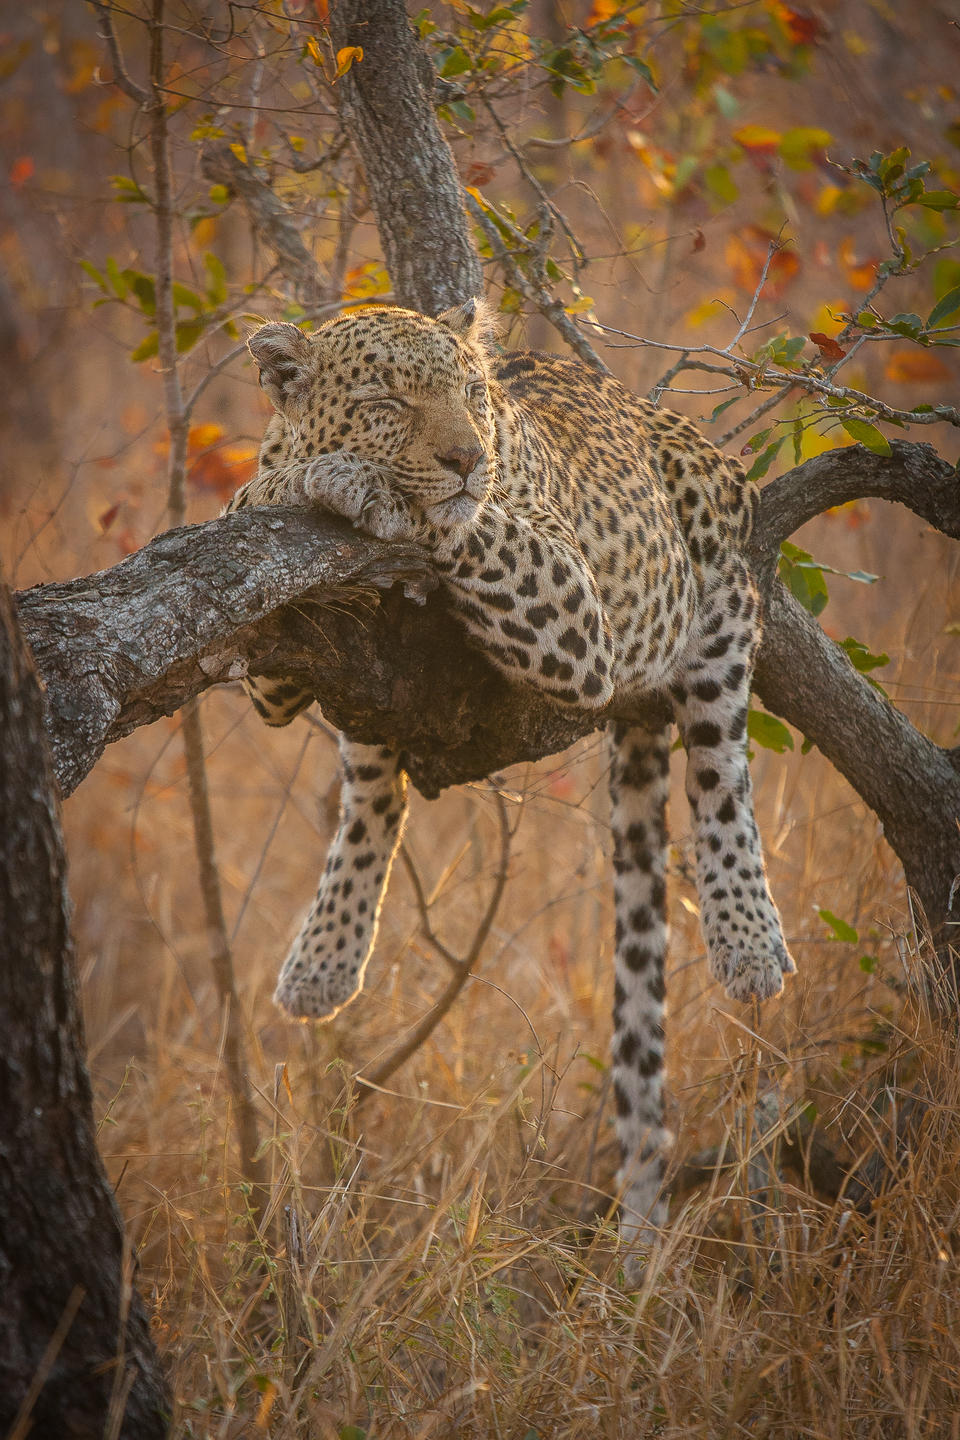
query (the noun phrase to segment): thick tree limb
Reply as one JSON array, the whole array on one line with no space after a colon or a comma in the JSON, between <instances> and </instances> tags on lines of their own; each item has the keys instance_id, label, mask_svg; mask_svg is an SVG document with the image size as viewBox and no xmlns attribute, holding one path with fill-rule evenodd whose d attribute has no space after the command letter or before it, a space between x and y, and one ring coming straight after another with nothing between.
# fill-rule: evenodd
<instances>
[{"instance_id":1,"label":"thick tree limb","mask_svg":"<svg viewBox=\"0 0 960 1440\"><path fill-rule=\"evenodd\" d=\"M110 742L175 710L210 685L241 677L247 671L301 676L322 698L326 717L359 739L391 743L408 752L409 773L423 793L434 796L446 785L476 779L514 762L557 752L597 727L604 715L564 710L533 693L511 687L465 639L440 594L420 606L394 592L381 603L376 589L403 580L423 590L435 583L422 553L411 547L391 546L356 533L346 523L314 509L273 507L243 510L202 526L184 527L161 536L111 570L76 581L34 588L18 596L21 621L46 684L49 730L62 792L70 794ZM636 719L665 713L656 701L636 707Z\"/></svg>"},{"instance_id":2,"label":"thick tree limb","mask_svg":"<svg viewBox=\"0 0 960 1440\"><path fill-rule=\"evenodd\" d=\"M960 476L928 446L894 441L890 458L879 456L858 445L827 453L784 475L765 488L749 552L766 603L765 630L755 678L755 690L766 706L796 727L822 751L881 820L886 839L903 864L907 882L916 893L938 944L956 942L960 913L950 913L950 890L960 870L960 752L935 745L855 670L845 652L833 642L776 578L776 561L780 543L816 513L865 495L900 503L950 537L960 538Z\"/></svg>"},{"instance_id":3,"label":"thick tree limb","mask_svg":"<svg viewBox=\"0 0 960 1440\"><path fill-rule=\"evenodd\" d=\"M208 686L245 673L297 674L313 688L330 720L360 740L388 742L405 752L413 782L427 795L516 763L555 753L614 717L614 706L600 712L566 711L528 690L511 686L469 645L440 592L421 607L393 592L380 603L376 588L397 580L431 583L428 561L420 552L367 539L319 511L280 507L242 511L209 524L170 532L108 572L65 584L41 587L20 596L21 619L47 685L51 735L59 780L69 794L109 742L177 708ZM760 698L816 744L878 815L935 932L944 939L952 881L960 871L960 767L957 753L933 744L865 680L774 576L775 541L809 516L811 488L824 507L865 491L901 502L951 535L960 530L954 473L926 447L898 443L890 459L853 447L820 457L770 485L763 495L751 556L766 598L767 620L755 685ZM654 724L668 713L653 697L615 715Z\"/></svg>"},{"instance_id":4,"label":"thick tree limb","mask_svg":"<svg viewBox=\"0 0 960 1440\"><path fill-rule=\"evenodd\" d=\"M408 547L391 547L359 536L316 511L277 508L230 515L204 525L171 530L110 570L78 580L33 588L18 595L21 622L46 685L49 727L57 776L63 793L70 794L108 744L141 725L173 712L208 685L245 674L245 655L268 663L280 636L271 622L257 635L250 629L311 589L343 603L350 595L402 577L429 578L423 558Z\"/></svg>"}]
</instances>

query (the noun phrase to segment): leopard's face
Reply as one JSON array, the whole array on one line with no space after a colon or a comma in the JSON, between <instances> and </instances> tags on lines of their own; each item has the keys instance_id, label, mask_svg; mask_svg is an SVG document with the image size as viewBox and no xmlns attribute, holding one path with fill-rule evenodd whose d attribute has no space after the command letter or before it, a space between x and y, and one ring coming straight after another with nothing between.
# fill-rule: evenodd
<instances>
[{"instance_id":1,"label":"leopard's face","mask_svg":"<svg viewBox=\"0 0 960 1440\"><path fill-rule=\"evenodd\" d=\"M495 419L490 397L486 354L474 307L464 307L436 320L405 311L386 308L347 313L321 327L310 339L291 325L264 325L249 344L261 368L261 383L278 410L263 444L261 466L274 470L342 449L381 466L407 502L445 530L470 523L491 488L496 464Z\"/></svg>"}]
</instances>

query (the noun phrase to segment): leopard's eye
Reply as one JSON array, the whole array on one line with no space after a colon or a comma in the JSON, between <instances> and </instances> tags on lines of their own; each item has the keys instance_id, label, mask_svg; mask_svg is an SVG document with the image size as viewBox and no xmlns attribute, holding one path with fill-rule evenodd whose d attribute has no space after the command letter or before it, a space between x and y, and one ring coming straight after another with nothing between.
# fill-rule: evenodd
<instances>
[{"instance_id":1,"label":"leopard's eye","mask_svg":"<svg viewBox=\"0 0 960 1440\"><path fill-rule=\"evenodd\" d=\"M370 410L398 414L403 412L407 407L406 402L397 397L366 397L360 401L366 411Z\"/></svg>"}]
</instances>

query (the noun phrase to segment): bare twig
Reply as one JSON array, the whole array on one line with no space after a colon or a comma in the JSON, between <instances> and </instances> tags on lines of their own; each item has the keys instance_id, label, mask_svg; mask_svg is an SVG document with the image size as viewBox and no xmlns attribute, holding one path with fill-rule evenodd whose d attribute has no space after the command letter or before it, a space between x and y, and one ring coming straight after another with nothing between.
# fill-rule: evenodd
<instances>
[{"instance_id":1,"label":"bare twig","mask_svg":"<svg viewBox=\"0 0 960 1440\"><path fill-rule=\"evenodd\" d=\"M500 831L500 855L493 886L486 908L465 955L458 959L436 940L428 923L424 932L455 971L447 985L432 1007L401 1044L368 1074L355 1077L358 1087L358 1105L382 1088L393 1075L426 1041L453 1005L476 966L497 914L507 882L512 839L506 802L500 794L493 791ZM422 918L429 912L421 886L415 885Z\"/></svg>"},{"instance_id":2,"label":"bare twig","mask_svg":"<svg viewBox=\"0 0 960 1440\"><path fill-rule=\"evenodd\" d=\"M498 230L483 208L473 197L468 195L467 203L471 213L480 225L489 242L495 258L503 269L511 286L522 294L557 330L575 352L592 368L606 374L612 373L565 310L562 302L542 284L533 282L523 271L514 256L503 242Z\"/></svg>"},{"instance_id":3,"label":"bare twig","mask_svg":"<svg viewBox=\"0 0 960 1440\"><path fill-rule=\"evenodd\" d=\"M218 142L205 147L200 161L204 176L212 183L221 184L240 199L255 232L275 255L279 266L296 291L298 298L310 303L329 299L321 269L304 244L291 214L266 183L224 143Z\"/></svg>"}]
</instances>

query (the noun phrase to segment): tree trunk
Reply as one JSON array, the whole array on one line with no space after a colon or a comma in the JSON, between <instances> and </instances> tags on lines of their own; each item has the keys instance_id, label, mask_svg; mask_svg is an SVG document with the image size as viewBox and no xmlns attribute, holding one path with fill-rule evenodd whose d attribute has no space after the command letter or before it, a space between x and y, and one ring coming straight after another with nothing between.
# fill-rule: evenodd
<instances>
[{"instance_id":1,"label":"tree trunk","mask_svg":"<svg viewBox=\"0 0 960 1440\"><path fill-rule=\"evenodd\" d=\"M483 273L467 224L462 191L452 153L439 128L434 111L433 94L436 79L432 65L413 36L404 5L398 0L340 0L331 8L330 25L335 48L361 47L364 55L337 83L338 102L344 127L356 147L365 170L368 189L397 303L433 315L483 292Z\"/></svg>"},{"instance_id":2,"label":"tree trunk","mask_svg":"<svg viewBox=\"0 0 960 1440\"><path fill-rule=\"evenodd\" d=\"M131 1440L149 1440L166 1435L167 1395L141 1300L131 1283L133 1261L125 1246L122 1222L98 1154L70 934L63 847L39 683L20 633L8 588L0 587L0 815L0 1146L0 1432L40 1440L94 1439L108 1431Z\"/></svg>"}]
</instances>

